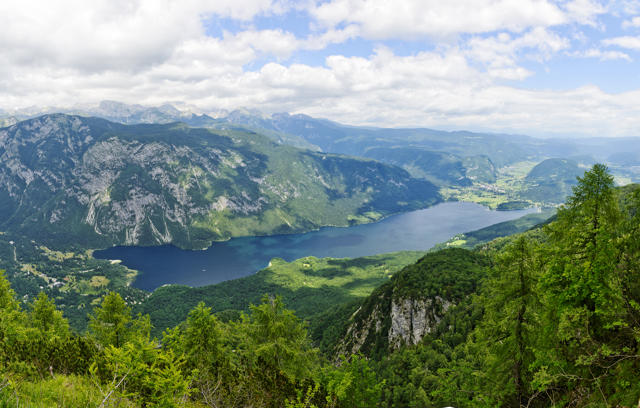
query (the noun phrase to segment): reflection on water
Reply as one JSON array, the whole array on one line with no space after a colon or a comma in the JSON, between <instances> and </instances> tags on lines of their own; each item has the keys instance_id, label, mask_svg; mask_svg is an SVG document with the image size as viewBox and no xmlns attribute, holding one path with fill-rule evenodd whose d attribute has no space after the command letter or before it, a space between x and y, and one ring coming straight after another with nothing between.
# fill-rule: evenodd
<instances>
[{"instance_id":1,"label":"reflection on water","mask_svg":"<svg viewBox=\"0 0 640 408\"><path fill-rule=\"evenodd\" d=\"M327 257L356 257L403 250L425 250L459 233L471 231L501 222L517 218L534 211L534 209L514 211L491 211L475 203L451 202L420 210L393 216L376 223L344 228L329 227L308 233L259 237L245 237L215 243L205 251L188 251L171 246L145 247L115 247L101 251L95 251L94 257L104 259L120 259L125 266L142 271L133 284L140 289L152 290L164 284L173 283L197 286L212 284L249 275L267 266L271 258L278 257L290 261L306 256Z\"/></svg>"}]
</instances>

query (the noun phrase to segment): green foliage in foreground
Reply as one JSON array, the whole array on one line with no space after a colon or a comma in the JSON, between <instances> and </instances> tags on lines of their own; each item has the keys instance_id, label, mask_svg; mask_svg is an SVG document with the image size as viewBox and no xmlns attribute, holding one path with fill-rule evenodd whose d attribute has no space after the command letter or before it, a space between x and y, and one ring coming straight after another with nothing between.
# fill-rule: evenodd
<instances>
[{"instance_id":1,"label":"green foliage in foreground","mask_svg":"<svg viewBox=\"0 0 640 408\"><path fill-rule=\"evenodd\" d=\"M493 265L476 293L449 310L438 326L417 345L389 353L380 359L379 373L389 386L382 395L386 406L527 407L584 407L636 406L640 395L640 253L640 190L637 186L616 190L605 166L596 165L580 179L566 205L559 210L556 220L540 229L484 246L480 250L493 257Z\"/></svg>"},{"instance_id":2,"label":"green foliage in foreground","mask_svg":"<svg viewBox=\"0 0 640 408\"><path fill-rule=\"evenodd\" d=\"M161 341L149 337L149 316L133 316L118 293L110 292L91 317L90 332L84 337L69 333L67 322L44 293L26 309L22 309L4 275L0 275L0 406L36 407L55 406L152 407L202 406L231 407L257 406L262 407L304 406L359 407L363 401L374 404L379 401L382 385L366 359L356 357L337 367L322 360L317 349L312 347L305 325L292 311L285 309L282 299L264 296L260 305L251 306L249 314L241 314L240 319L226 323L219 321L203 303L198 304L179 326L164 333Z\"/></svg>"},{"instance_id":3,"label":"green foliage in foreground","mask_svg":"<svg viewBox=\"0 0 640 408\"><path fill-rule=\"evenodd\" d=\"M404 251L352 259L345 259L306 257L288 263L280 259L273 259L268 267L251 276L204 287L193 288L177 285L164 286L155 290L136 310L151 317L151 322L156 328L158 334L167 327L174 327L187 317L188 313L202 300L215 312L224 316L237 316L239 311L249 311L249 305L258 303L265 293L281 296L288 306L295 310L298 316L311 322L312 329L321 322L314 316L338 305L346 304L366 297L377 287L388 280L397 270L418 260L425 253L418 251Z\"/></svg>"},{"instance_id":4,"label":"green foliage in foreground","mask_svg":"<svg viewBox=\"0 0 640 408\"><path fill-rule=\"evenodd\" d=\"M76 408L99 407L104 398L101 392L101 388L85 376L57 374L53 377L49 376L42 379L33 379L15 378L5 374L4 380L0 380L0 407L35 408L48 408L55 407ZM113 398L118 400L118 406L125 408L136 407L133 403L117 395ZM105 407L112 407L116 404L105 404Z\"/></svg>"}]
</instances>

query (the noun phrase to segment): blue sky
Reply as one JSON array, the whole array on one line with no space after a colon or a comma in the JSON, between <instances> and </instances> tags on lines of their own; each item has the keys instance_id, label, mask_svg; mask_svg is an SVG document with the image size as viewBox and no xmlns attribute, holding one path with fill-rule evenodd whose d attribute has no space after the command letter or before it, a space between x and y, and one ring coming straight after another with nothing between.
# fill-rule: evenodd
<instances>
[{"instance_id":1,"label":"blue sky","mask_svg":"<svg viewBox=\"0 0 640 408\"><path fill-rule=\"evenodd\" d=\"M410 126L568 136L640 136L640 1L622 0L373 0L246 0L224 1L188 0L61 0L54 3L41 0L7 0L0 3L0 54L5 62L0 67L0 108L8 112L31 106L58 106L91 105L105 99L152 105L170 102L183 108L210 113L241 108L257 109L267 114L284 111L322 117L350 124L403 127Z\"/></svg>"}]
</instances>

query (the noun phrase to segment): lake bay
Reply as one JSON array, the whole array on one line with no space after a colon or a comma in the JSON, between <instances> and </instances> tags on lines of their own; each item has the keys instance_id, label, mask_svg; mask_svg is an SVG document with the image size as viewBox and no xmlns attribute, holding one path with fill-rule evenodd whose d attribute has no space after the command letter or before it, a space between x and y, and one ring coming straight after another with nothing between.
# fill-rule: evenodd
<instances>
[{"instance_id":1,"label":"lake bay","mask_svg":"<svg viewBox=\"0 0 640 408\"><path fill-rule=\"evenodd\" d=\"M475 203L461 202L447 202L425 209L391 216L379 222L349 227L326 227L309 233L237 238L222 242L214 242L212 246L202 251L183 250L170 245L151 247L130 247L120 246L94 252L94 257L101 259L117 259L130 268L141 271L132 285L145 290L152 290L165 284L182 284L190 286L203 286L249 275L267 266L271 259L277 257L290 261L307 256L350 258L404 250L425 250L458 234L475 230L505 221L512 220L537 210L533 209L510 211L493 211Z\"/></svg>"}]
</instances>

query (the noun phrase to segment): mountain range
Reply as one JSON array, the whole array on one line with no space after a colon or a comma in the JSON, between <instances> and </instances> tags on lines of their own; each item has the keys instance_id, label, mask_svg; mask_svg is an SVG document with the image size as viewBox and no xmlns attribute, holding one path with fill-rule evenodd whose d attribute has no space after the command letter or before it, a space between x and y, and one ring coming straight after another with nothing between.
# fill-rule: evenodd
<instances>
[{"instance_id":1,"label":"mountain range","mask_svg":"<svg viewBox=\"0 0 640 408\"><path fill-rule=\"evenodd\" d=\"M436 186L427 181L413 178L403 169L370 160L304 150L274 142L265 136L246 130L216 130L190 127L184 124L125 125L101 119L59 114L51 114L20 122L0 131L0 230L35 236L46 244L82 243L86 246L173 244L190 248L204 248L213 241L238 236L308 231L326 225L347 225L376 220L388 214L425 207L440 201Z\"/></svg>"},{"instance_id":2,"label":"mountain range","mask_svg":"<svg viewBox=\"0 0 640 408\"><path fill-rule=\"evenodd\" d=\"M266 114L254 109L238 109L231 111L221 109L206 111L184 104L165 104L158 106L131 105L113 101L103 101L96 105L69 108L35 107L0 112L0 125L11 125L19 121L51 113L61 113L97 117L124 124L166 124L174 122L181 122L193 127L203 127L227 130L240 127L265 135L277 143L326 152L373 158L390 163L398 163L413 175L447 183L458 180L464 185L466 170L479 166L483 174L491 173L494 166L498 168L525 160L540 161L547 158L569 158L590 164L603 161L613 167L627 168L640 166L640 138L610 138L604 137L585 139L560 138L542 139L522 135L460 131L445 131L426 128L385 128L343 125L339 123L302 114L277 113ZM425 151L445 153L449 156L435 160L456 161L457 173L462 168L462 178L443 176L442 171L424 163ZM463 162L477 156L471 164ZM638 169L631 172L637 178ZM473 180L473 173L466 177ZM490 163L482 164L488 159Z\"/></svg>"}]
</instances>

